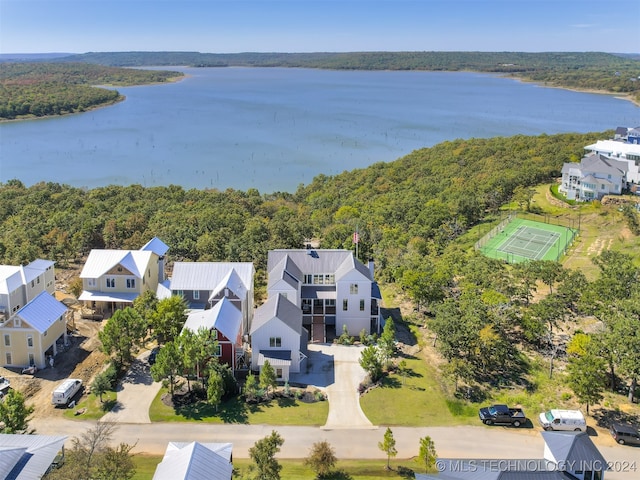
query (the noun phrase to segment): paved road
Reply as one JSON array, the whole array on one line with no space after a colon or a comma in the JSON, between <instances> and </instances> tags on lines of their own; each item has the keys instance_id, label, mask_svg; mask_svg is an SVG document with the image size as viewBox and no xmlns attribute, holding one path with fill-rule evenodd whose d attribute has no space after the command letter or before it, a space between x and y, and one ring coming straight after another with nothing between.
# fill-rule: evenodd
<instances>
[{"instance_id":1,"label":"paved road","mask_svg":"<svg viewBox=\"0 0 640 480\"><path fill-rule=\"evenodd\" d=\"M387 456L377 448L386 428L372 425L360 410L356 388L364 373L357 363L359 352L356 348L333 345L310 346L311 369L298 377L327 391L330 401L330 409L326 425L320 428L312 427L257 425L218 425L190 423L149 423L148 409L160 386L150 381L145 353L135 362L132 371L122 384L118 396L120 404L115 411L103 417L119 423L113 439L116 442L136 443L135 452L162 456L169 441L232 442L234 457L248 459L248 450L258 440L277 430L285 441L279 456L283 458L306 458L314 442L326 440L333 446L340 459L380 459L383 463ZM544 443L539 429L516 429L503 427L469 426L451 427L392 427L399 460L417 456L420 438L429 435L435 442L439 458L486 458L537 459L543 457ZM609 461L614 469L606 474L607 480L637 480L640 476L640 448L615 445L610 437L604 433L592 438L605 458ZM70 420L62 418L49 417L33 419L29 424L41 434L78 436L93 426L93 422Z\"/></svg>"}]
</instances>

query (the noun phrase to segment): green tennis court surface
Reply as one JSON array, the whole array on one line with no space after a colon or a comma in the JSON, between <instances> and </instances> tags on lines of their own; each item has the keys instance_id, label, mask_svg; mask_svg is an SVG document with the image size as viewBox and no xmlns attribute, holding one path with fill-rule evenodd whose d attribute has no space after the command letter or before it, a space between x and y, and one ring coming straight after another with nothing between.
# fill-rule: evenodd
<instances>
[{"instance_id":1,"label":"green tennis court surface","mask_svg":"<svg viewBox=\"0 0 640 480\"><path fill-rule=\"evenodd\" d=\"M503 222L495 228L481 240L479 249L485 256L504 260L510 263L516 263L531 260L559 260L573 240L577 231L567 227L517 218L513 218L510 222Z\"/></svg>"}]
</instances>

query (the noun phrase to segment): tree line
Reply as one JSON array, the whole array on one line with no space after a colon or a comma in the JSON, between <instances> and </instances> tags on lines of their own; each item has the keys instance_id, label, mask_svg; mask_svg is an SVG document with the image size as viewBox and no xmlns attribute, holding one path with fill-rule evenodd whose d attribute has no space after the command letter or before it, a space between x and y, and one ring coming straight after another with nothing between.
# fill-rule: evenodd
<instances>
[{"instance_id":1,"label":"tree line","mask_svg":"<svg viewBox=\"0 0 640 480\"><path fill-rule=\"evenodd\" d=\"M80 63L46 63L40 62L18 63L5 62L0 71L0 119L12 119L31 116L38 117L78 112L117 101L123 98L116 90L96 87L95 85L116 85L125 86L167 82L174 78L182 76L183 73L151 70L139 70Z\"/></svg>"}]
</instances>

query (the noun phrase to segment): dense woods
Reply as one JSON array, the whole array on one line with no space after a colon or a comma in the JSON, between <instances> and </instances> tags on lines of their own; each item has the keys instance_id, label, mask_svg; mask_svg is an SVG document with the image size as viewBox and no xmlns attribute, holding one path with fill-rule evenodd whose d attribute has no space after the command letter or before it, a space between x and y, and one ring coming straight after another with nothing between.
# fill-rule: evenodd
<instances>
[{"instance_id":1,"label":"dense woods","mask_svg":"<svg viewBox=\"0 0 640 480\"><path fill-rule=\"evenodd\" d=\"M95 85L135 85L164 82L183 75L177 72L139 70L102 66L83 63L8 63L1 63L0 76L0 119L14 119L19 117L34 116L38 117L85 111L90 108L115 102L121 98L116 90L95 87Z\"/></svg>"},{"instance_id":2,"label":"dense woods","mask_svg":"<svg viewBox=\"0 0 640 480\"><path fill-rule=\"evenodd\" d=\"M0 264L22 264L39 256L56 260L59 268L74 259L79 261L93 248L138 248L155 235L169 245L171 260L216 261L253 261L258 269L258 283L263 280L267 251L274 248L302 248L306 239L316 239L323 248L354 248L351 238L356 228L360 234L359 252L361 260L375 259L377 280L398 286L416 306L418 323L426 322L435 336L435 346L446 361L441 372L466 399L480 401L489 389L509 385L534 391L527 377L533 358L549 359L553 375L553 358L566 349L569 354L569 381L579 401L592 403L600 398L604 380L583 382L586 373L607 381L610 390L627 392L632 399L640 369L639 319L640 315L639 269L632 254L608 250L592 258L597 279L589 281L582 271L567 269L557 262L540 261L511 265L481 256L471 248L477 237L470 230L497 217L498 210L530 187L558 176L563 162L581 158L584 145L611 136L612 131L587 134L565 134L451 141L417 151L399 160L331 176L320 175L294 193L225 190L187 190L175 185L161 187L111 186L87 190L46 182L27 187L16 179L0 185ZM567 347L567 324L576 329L579 321L588 316L599 322L577 346Z\"/></svg>"},{"instance_id":3,"label":"dense woods","mask_svg":"<svg viewBox=\"0 0 640 480\"><path fill-rule=\"evenodd\" d=\"M325 68L330 69L460 71L473 71L502 74L546 84L568 88L601 90L616 93L630 94L636 101L640 101L640 61L635 57L596 52L554 52L534 53L512 52L362 52L340 53L256 53L216 54L193 52L118 52L114 53L89 53L71 57L70 60L118 66L183 65L210 67L237 66Z\"/></svg>"},{"instance_id":4,"label":"dense woods","mask_svg":"<svg viewBox=\"0 0 640 480\"><path fill-rule=\"evenodd\" d=\"M28 116L54 115L83 111L89 108L114 102L120 98L116 91L97 88L92 85L134 85L168 81L183 74L175 72L140 70L122 67L164 66L187 65L197 67L226 67L231 66L320 68L331 69L456 71L473 71L499 74L559 87L596 90L627 95L640 103L640 61L635 57L592 52L523 53L513 52L388 52L324 53L258 53L216 54L193 52L113 52L109 53L88 53L40 62L17 63L5 62L0 64L0 119L13 119Z\"/></svg>"}]
</instances>

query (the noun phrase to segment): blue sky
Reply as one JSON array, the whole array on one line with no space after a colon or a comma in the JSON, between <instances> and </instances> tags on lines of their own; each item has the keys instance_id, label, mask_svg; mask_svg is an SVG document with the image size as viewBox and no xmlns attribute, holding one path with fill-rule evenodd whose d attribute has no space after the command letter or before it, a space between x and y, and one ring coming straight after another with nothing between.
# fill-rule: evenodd
<instances>
[{"instance_id":1,"label":"blue sky","mask_svg":"<svg viewBox=\"0 0 640 480\"><path fill-rule=\"evenodd\" d=\"M372 51L594 51L640 53L640 0L613 2L609 0L410 0L290 0L286 1L208 0L0 0L0 53L21 53L153 50L192 51L219 53L251 52Z\"/></svg>"}]
</instances>

